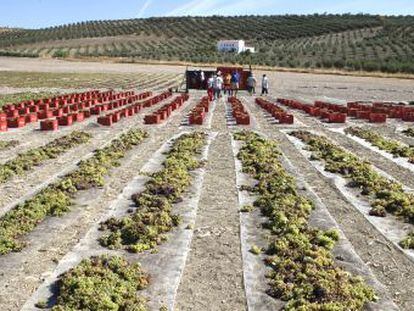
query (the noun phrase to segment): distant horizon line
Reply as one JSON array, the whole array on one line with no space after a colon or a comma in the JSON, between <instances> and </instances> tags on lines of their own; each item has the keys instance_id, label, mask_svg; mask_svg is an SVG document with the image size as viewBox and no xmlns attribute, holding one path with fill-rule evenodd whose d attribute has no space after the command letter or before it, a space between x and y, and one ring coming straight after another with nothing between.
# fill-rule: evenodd
<instances>
[{"instance_id":1,"label":"distant horizon line","mask_svg":"<svg viewBox=\"0 0 414 311\"><path fill-rule=\"evenodd\" d=\"M294 16L321 16L338 15L342 16L346 15L353 16L364 15L362 16L385 17L414 17L414 15L410 14L381 14L365 13L361 12L357 13L319 13L315 12L315 13L302 14L298 13L274 14L252 14L232 15L222 14L202 15L188 15L166 16L159 16L137 17L117 19L95 19L73 22L58 24L52 24L48 26L44 27L32 27L6 26L0 25L0 28L7 29L34 30L49 29L47 28L60 27L70 25L74 25L83 23L87 23L107 21L116 21L137 20L160 19L188 18L200 18L223 17L271 17Z\"/></svg>"}]
</instances>

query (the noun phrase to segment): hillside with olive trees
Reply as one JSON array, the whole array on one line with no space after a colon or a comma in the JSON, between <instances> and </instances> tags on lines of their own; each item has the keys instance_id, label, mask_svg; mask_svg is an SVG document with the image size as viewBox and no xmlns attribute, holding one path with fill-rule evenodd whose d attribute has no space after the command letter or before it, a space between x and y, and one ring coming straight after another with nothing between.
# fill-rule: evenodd
<instances>
[{"instance_id":1,"label":"hillside with olive trees","mask_svg":"<svg viewBox=\"0 0 414 311\"><path fill-rule=\"evenodd\" d=\"M361 14L357 15L306 15L213 17L168 17L141 19L92 21L40 29L13 29L6 31L0 31L0 56L49 57L122 57L131 61L154 60L177 61L200 63L250 63L257 65L297 68L312 68L373 71L379 71L391 73L414 73L414 16L393 16L387 17ZM250 55L238 55L216 52L216 44L219 39L243 39L256 48L257 53Z\"/></svg>"}]
</instances>

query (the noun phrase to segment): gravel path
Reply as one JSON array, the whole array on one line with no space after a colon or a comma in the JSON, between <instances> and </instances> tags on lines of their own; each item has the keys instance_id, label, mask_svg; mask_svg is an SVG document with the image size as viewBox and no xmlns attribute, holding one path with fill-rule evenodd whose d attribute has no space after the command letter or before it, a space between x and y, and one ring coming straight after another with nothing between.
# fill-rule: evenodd
<instances>
[{"instance_id":1,"label":"gravel path","mask_svg":"<svg viewBox=\"0 0 414 311\"><path fill-rule=\"evenodd\" d=\"M212 124L212 130L220 132L211 145L204 183L190 252L179 289L176 306L176 310L246 310L246 304L243 283L243 277L240 238L238 203L234 164L232 153L230 136L226 126L224 104L219 102L216 109Z\"/></svg>"}]
</instances>

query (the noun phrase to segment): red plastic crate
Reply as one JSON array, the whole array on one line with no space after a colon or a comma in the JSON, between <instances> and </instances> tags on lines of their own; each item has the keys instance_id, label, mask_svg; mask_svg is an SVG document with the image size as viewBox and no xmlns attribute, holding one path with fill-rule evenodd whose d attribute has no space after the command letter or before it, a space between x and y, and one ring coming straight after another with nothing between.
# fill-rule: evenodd
<instances>
[{"instance_id":1,"label":"red plastic crate","mask_svg":"<svg viewBox=\"0 0 414 311\"><path fill-rule=\"evenodd\" d=\"M53 110L53 116L57 117L61 117L63 114L63 109L61 108L57 108L59 109Z\"/></svg>"},{"instance_id":2,"label":"red plastic crate","mask_svg":"<svg viewBox=\"0 0 414 311\"><path fill-rule=\"evenodd\" d=\"M328 119L331 113L332 112L330 112L326 110L320 110L320 117L323 119Z\"/></svg>"},{"instance_id":3,"label":"red plastic crate","mask_svg":"<svg viewBox=\"0 0 414 311\"><path fill-rule=\"evenodd\" d=\"M30 123L37 122L38 120L37 114L36 113L32 113L25 116L25 121L26 123Z\"/></svg>"},{"instance_id":4,"label":"red plastic crate","mask_svg":"<svg viewBox=\"0 0 414 311\"><path fill-rule=\"evenodd\" d=\"M57 117L58 123L58 125L63 126L71 126L73 123L73 119L72 115L64 115L66 116L62 116L58 118Z\"/></svg>"},{"instance_id":5,"label":"red plastic crate","mask_svg":"<svg viewBox=\"0 0 414 311\"><path fill-rule=\"evenodd\" d=\"M25 117L18 117L16 118L11 118L7 120L7 124L8 128L20 128L26 126Z\"/></svg>"},{"instance_id":6,"label":"red plastic crate","mask_svg":"<svg viewBox=\"0 0 414 311\"><path fill-rule=\"evenodd\" d=\"M328 117L328 122L331 123L345 123L346 121L347 114L343 113L330 113Z\"/></svg>"},{"instance_id":7,"label":"red plastic crate","mask_svg":"<svg viewBox=\"0 0 414 311\"><path fill-rule=\"evenodd\" d=\"M102 109L102 107L100 106L95 106L90 109L91 114L95 115L99 115L101 113Z\"/></svg>"},{"instance_id":8,"label":"red plastic crate","mask_svg":"<svg viewBox=\"0 0 414 311\"><path fill-rule=\"evenodd\" d=\"M15 118L19 116L19 111L17 110L11 110L7 111L7 117L10 118Z\"/></svg>"},{"instance_id":9,"label":"red plastic crate","mask_svg":"<svg viewBox=\"0 0 414 311\"><path fill-rule=\"evenodd\" d=\"M356 118L359 119L365 119L369 120L369 119L371 112L368 110L364 111L358 111L356 114Z\"/></svg>"},{"instance_id":10,"label":"red plastic crate","mask_svg":"<svg viewBox=\"0 0 414 311\"><path fill-rule=\"evenodd\" d=\"M41 120L48 119L53 117L53 111L51 110L45 110L37 112L37 116L39 120Z\"/></svg>"},{"instance_id":11,"label":"red plastic crate","mask_svg":"<svg viewBox=\"0 0 414 311\"><path fill-rule=\"evenodd\" d=\"M112 119L112 115L108 115L106 116L102 116L98 117L97 122L102 125L107 126L111 126L113 122Z\"/></svg>"},{"instance_id":12,"label":"red plastic crate","mask_svg":"<svg viewBox=\"0 0 414 311\"><path fill-rule=\"evenodd\" d=\"M135 110L134 107L131 107L127 108L127 109L129 116L133 116L135 114Z\"/></svg>"},{"instance_id":13,"label":"red plastic crate","mask_svg":"<svg viewBox=\"0 0 414 311\"><path fill-rule=\"evenodd\" d=\"M112 116L112 122L114 123L118 122L121 118L121 116L120 112L115 112L111 114Z\"/></svg>"},{"instance_id":14,"label":"red plastic crate","mask_svg":"<svg viewBox=\"0 0 414 311\"><path fill-rule=\"evenodd\" d=\"M43 104L39 104L39 110L49 110L50 106L49 103L41 103Z\"/></svg>"},{"instance_id":15,"label":"red plastic crate","mask_svg":"<svg viewBox=\"0 0 414 311\"><path fill-rule=\"evenodd\" d=\"M54 119L52 120L45 120L40 122L40 129L43 131L54 131L58 129L58 120Z\"/></svg>"},{"instance_id":16,"label":"red plastic crate","mask_svg":"<svg viewBox=\"0 0 414 311\"><path fill-rule=\"evenodd\" d=\"M387 115L384 113L371 113L369 117L369 122L374 123L385 123L387 119Z\"/></svg>"},{"instance_id":17,"label":"red plastic crate","mask_svg":"<svg viewBox=\"0 0 414 311\"><path fill-rule=\"evenodd\" d=\"M89 108L88 110L86 110L82 111L84 115L84 118L88 118L91 117L91 112Z\"/></svg>"},{"instance_id":18,"label":"red plastic crate","mask_svg":"<svg viewBox=\"0 0 414 311\"><path fill-rule=\"evenodd\" d=\"M166 110L161 110L163 111L159 111L155 114L158 114L160 116L160 120L166 120L168 116L168 111Z\"/></svg>"},{"instance_id":19,"label":"red plastic crate","mask_svg":"<svg viewBox=\"0 0 414 311\"><path fill-rule=\"evenodd\" d=\"M410 122L414 122L414 113L405 113L404 115L403 113L402 120L405 121Z\"/></svg>"},{"instance_id":20,"label":"red plastic crate","mask_svg":"<svg viewBox=\"0 0 414 311\"><path fill-rule=\"evenodd\" d=\"M309 111L308 113L312 116L320 116L320 111L321 109L317 107L310 107Z\"/></svg>"},{"instance_id":21,"label":"red plastic crate","mask_svg":"<svg viewBox=\"0 0 414 311\"><path fill-rule=\"evenodd\" d=\"M245 114L238 114L236 117L236 123L240 125L249 125L250 123L250 119L249 115Z\"/></svg>"},{"instance_id":22,"label":"red plastic crate","mask_svg":"<svg viewBox=\"0 0 414 311\"><path fill-rule=\"evenodd\" d=\"M153 114L151 115L146 115L144 118L144 123L147 124L157 124L161 122L161 118L159 114Z\"/></svg>"},{"instance_id":23,"label":"red plastic crate","mask_svg":"<svg viewBox=\"0 0 414 311\"><path fill-rule=\"evenodd\" d=\"M39 107L37 106L30 106L30 112L38 112L39 111Z\"/></svg>"},{"instance_id":24,"label":"red plastic crate","mask_svg":"<svg viewBox=\"0 0 414 311\"><path fill-rule=\"evenodd\" d=\"M30 113L30 108L28 107L24 108L19 109L18 113L20 114L18 115L24 116Z\"/></svg>"},{"instance_id":25,"label":"red plastic crate","mask_svg":"<svg viewBox=\"0 0 414 311\"><path fill-rule=\"evenodd\" d=\"M4 113L0 113L0 122L7 122L7 115Z\"/></svg>"},{"instance_id":26,"label":"red plastic crate","mask_svg":"<svg viewBox=\"0 0 414 311\"><path fill-rule=\"evenodd\" d=\"M70 112L77 112L79 109L78 104L73 104L69 106L70 110Z\"/></svg>"},{"instance_id":27,"label":"red plastic crate","mask_svg":"<svg viewBox=\"0 0 414 311\"><path fill-rule=\"evenodd\" d=\"M121 116L121 118L128 117L129 117L129 114L128 109L124 109L126 108L122 109L120 112Z\"/></svg>"},{"instance_id":28,"label":"red plastic crate","mask_svg":"<svg viewBox=\"0 0 414 311\"><path fill-rule=\"evenodd\" d=\"M139 113L141 109L141 105L137 104L139 105L135 105L134 107L134 111L135 113Z\"/></svg>"},{"instance_id":29,"label":"red plastic crate","mask_svg":"<svg viewBox=\"0 0 414 311\"><path fill-rule=\"evenodd\" d=\"M280 118L279 119L279 123L282 124L293 124L294 122L294 116L290 114L282 114Z\"/></svg>"},{"instance_id":30,"label":"red plastic crate","mask_svg":"<svg viewBox=\"0 0 414 311\"><path fill-rule=\"evenodd\" d=\"M8 126L7 121L0 121L0 131L3 132L7 131L8 130Z\"/></svg>"},{"instance_id":31,"label":"red plastic crate","mask_svg":"<svg viewBox=\"0 0 414 311\"><path fill-rule=\"evenodd\" d=\"M191 124L198 125L202 125L203 123L204 117L204 113L197 115L194 114L190 115L189 119L189 123Z\"/></svg>"},{"instance_id":32,"label":"red plastic crate","mask_svg":"<svg viewBox=\"0 0 414 311\"><path fill-rule=\"evenodd\" d=\"M76 122L82 122L84 119L84 113L79 111L80 112L74 113L72 114L73 118L73 121Z\"/></svg>"}]
</instances>

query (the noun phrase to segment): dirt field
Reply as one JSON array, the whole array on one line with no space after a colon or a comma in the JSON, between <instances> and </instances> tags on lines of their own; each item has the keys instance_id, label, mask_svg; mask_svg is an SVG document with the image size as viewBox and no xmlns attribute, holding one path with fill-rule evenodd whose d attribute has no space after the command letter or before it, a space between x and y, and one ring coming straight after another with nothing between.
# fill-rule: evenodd
<instances>
[{"instance_id":1,"label":"dirt field","mask_svg":"<svg viewBox=\"0 0 414 311\"><path fill-rule=\"evenodd\" d=\"M116 168L110 170L103 187L81 191L75 198L75 204L70 211L59 217L48 217L22 238L28 244L21 251L0 255L0 310L37 310L34 305L39 301L54 297L53 286L59 274L74 266L83 258L104 253L121 255L133 262L139 262L151 276L149 287L141 294L149 299L150 310L158 310L162 307L172 310L280 310L285 303L267 295L268 281L265 277L267 270L262 260L265 255L256 256L249 251L253 243L265 247L268 231L262 227L264 220L257 210L247 215L240 213L245 198L239 188L243 177L235 153L238 148L231 135L242 128L253 130L277 142L282 152L282 163L288 172L297 179L299 191L317 204L310 223L316 227L338 228L342 237L333 251L338 265L352 273L361 275L376 292L379 300L365 305L365 310L414 310L414 257L410 251L404 251L357 207L364 199L358 194L345 192L333 178L324 174L287 133L293 129L311 130L325 136L400 182L411 191L414 187L414 172L338 131L346 125L331 125L297 111L289 110L295 117L294 125L279 125L254 102L254 98L243 92L238 96L249 113L251 124L247 126L233 125L230 109L224 98L213 103L202 126L187 126L187 116L205 94L200 91L191 91L189 100L163 123L156 125L144 125L144 116L171 102L171 98L128 118L123 119L109 128L98 125L95 117L54 132L40 132L35 124L0 133L0 140L18 140L21 144L6 150L0 150L0 163L4 163L18 154L40 146L75 130L81 130L92 135L90 141L5 182L0 184L0 217L75 167L78 162L129 129L138 128L148 131L148 138L128 152ZM170 142L182 133L202 130L209 135L209 143L203 151L205 166L193 172L193 184L174 208L184 219L153 252L133 253L103 248L97 241L100 235L99 223L113 215L125 215L131 205L131 193L141 191L146 172L159 170ZM42 59L0 58L0 95L29 92L73 92L88 89L92 80L104 90L116 84L120 75L127 75L137 92L150 89L157 93L169 86L177 84L185 68L178 66L72 62ZM293 98L306 102L320 99L338 103L354 100L414 101L414 83L410 80L405 80L268 72L272 89L268 99L274 102L278 97ZM413 127L414 123L391 120L385 124L375 126L357 121L349 121L347 125L366 125L387 137L414 145L414 139L401 134L401 129ZM413 229L412 225L397 219L392 223L400 229ZM75 73L83 76L71 87L71 76L63 76ZM32 75L36 77L25 88L25 81ZM258 81L264 72L255 72ZM135 85L134 74L139 74Z\"/></svg>"},{"instance_id":2,"label":"dirt field","mask_svg":"<svg viewBox=\"0 0 414 311\"><path fill-rule=\"evenodd\" d=\"M284 72L256 72L256 76L260 82L261 74L265 73L269 76L271 89L272 93L278 96L291 97L299 97L305 100L314 100L315 98L339 100L339 101L364 100L407 101L413 100L414 96L413 80L409 80L386 78L375 78L313 74L292 73ZM8 58L0 57L0 71L12 71L62 73L157 73L183 74L185 70L184 66L128 64L85 62L71 62L53 59L38 59Z\"/></svg>"}]
</instances>

